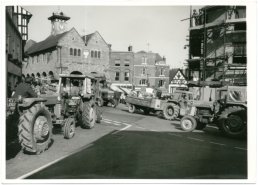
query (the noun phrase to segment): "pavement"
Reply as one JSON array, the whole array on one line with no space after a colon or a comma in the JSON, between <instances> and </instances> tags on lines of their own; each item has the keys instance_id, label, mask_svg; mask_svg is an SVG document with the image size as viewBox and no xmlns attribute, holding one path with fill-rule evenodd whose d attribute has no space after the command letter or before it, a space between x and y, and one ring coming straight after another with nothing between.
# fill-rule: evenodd
<instances>
[{"instance_id":1,"label":"pavement","mask_svg":"<svg viewBox=\"0 0 258 185\"><path fill-rule=\"evenodd\" d=\"M7 179L85 179L247 179L247 141L228 138L222 135L215 126L208 126L203 131L196 130L192 132L188 133L181 130L179 120L170 121L159 118L154 115L145 115L141 112L130 114L125 105L120 104L117 108L104 107L103 118L101 124L96 124L94 128L87 130L77 127L75 137L69 140L64 139L62 133L56 131L53 138L53 144L48 150L39 155L29 155L25 154L21 151L17 142L15 140L7 145L6 176Z\"/></svg>"}]
</instances>

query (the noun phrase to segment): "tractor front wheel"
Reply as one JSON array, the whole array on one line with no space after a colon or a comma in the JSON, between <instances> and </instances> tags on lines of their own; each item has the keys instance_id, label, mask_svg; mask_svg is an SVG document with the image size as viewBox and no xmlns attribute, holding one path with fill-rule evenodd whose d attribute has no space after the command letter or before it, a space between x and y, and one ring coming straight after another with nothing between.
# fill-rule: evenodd
<instances>
[{"instance_id":1,"label":"tractor front wheel","mask_svg":"<svg viewBox=\"0 0 258 185\"><path fill-rule=\"evenodd\" d=\"M82 114L82 120L81 124L82 128L86 128L89 129L94 127L96 120L96 112L95 103L92 101L87 101L89 102L85 102L83 103Z\"/></svg>"},{"instance_id":2,"label":"tractor front wheel","mask_svg":"<svg viewBox=\"0 0 258 185\"><path fill-rule=\"evenodd\" d=\"M195 118L192 116L186 115L188 116L184 116L181 120L180 123L182 130L189 132L193 131L196 127L197 126L197 122Z\"/></svg>"},{"instance_id":3,"label":"tractor front wheel","mask_svg":"<svg viewBox=\"0 0 258 185\"><path fill-rule=\"evenodd\" d=\"M64 133L64 138L67 139L72 139L70 138L74 137L75 133L75 122L74 118L67 118L65 121L65 123L63 127Z\"/></svg>"}]
</instances>

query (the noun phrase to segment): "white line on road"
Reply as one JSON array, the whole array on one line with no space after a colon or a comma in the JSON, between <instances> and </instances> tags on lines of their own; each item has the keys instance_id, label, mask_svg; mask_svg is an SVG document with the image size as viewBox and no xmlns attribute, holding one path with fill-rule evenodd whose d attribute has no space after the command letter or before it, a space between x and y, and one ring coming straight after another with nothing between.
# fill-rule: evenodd
<instances>
[{"instance_id":1,"label":"white line on road","mask_svg":"<svg viewBox=\"0 0 258 185\"><path fill-rule=\"evenodd\" d=\"M104 122L118 126L122 125L121 124L115 123L111 121L102 120L104 121Z\"/></svg>"},{"instance_id":2,"label":"white line on road","mask_svg":"<svg viewBox=\"0 0 258 185\"><path fill-rule=\"evenodd\" d=\"M225 146L225 144L213 142L209 142L209 143L222 146Z\"/></svg>"},{"instance_id":3,"label":"white line on road","mask_svg":"<svg viewBox=\"0 0 258 185\"><path fill-rule=\"evenodd\" d=\"M182 137L181 135L169 133L168 134L173 136Z\"/></svg>"},{"instance_id":4,"label":"white line on road","mask_svg":"<svg viewBox=\"0 0 258 185\"><path fill-rule=\"evenodd\" d=\"M247 149L245 148L238 147L234 147L235 149L246 150L247 152Z\"/></svg>"},{"instance_id":5,"label":"white line on road","mask_svg":"<svg viewBox=\"0 0 258 185\"><path fill-rule=\"evenodd\" d=\"M141 129L148 130L148 129L143 127L137 126L134 127Z\"/></svg>"},{"instance_id":6,"label":"white line on road","mask_svg":"<svg viewBox=\"0 0 258 185\"><path fill-rule=\"evenodd\" d=\"M85 146L76 150L75 151L61 157L55 160L40 167L34 170L19 177L16 179L23 179L32 175L33 174L38 172L58 162L65 158L70 156L83 150L93 145L94 144L89 144Z\"/></svg>"},{"instance_id":7,"label":"white line on road","mask_svg":"<svg viewBox=\"0 0 258 185\"><path fill-rule=\"evenodd\" d=\"M210 128L218 129L218 127L209 125L206 126Z\"/></svg>"},{"instance_id":8,"label":"white line on road","mask_svg":"<svg viewBox=\"0 0 258 185\"><path fill-rule=\"evenodd\" d=\"M126 123L121 123L127 126L123 128L112 133L112 135L116 134L131 127L133 125Z\"/></svg>"},{"instance_id":9,"label":"white line on road","mask_svg":"<svg viewBox=\"0 0 258 185\"><path fill-rule=\"evenodd\" d=\"M150 130L150 131L155 132L159 132L159 131L151 129Z\"/></svg>"},{"instance_id":10,"label":"white line on road","mask_svg":"<svg viewBox=\"0 0 258 185\"><path fill-rule=\"evenodd\" d=\"M190 137L186 137L189 139L199 141L203 142L204 140L196 138Z\"/></svg>"}]
</instances>

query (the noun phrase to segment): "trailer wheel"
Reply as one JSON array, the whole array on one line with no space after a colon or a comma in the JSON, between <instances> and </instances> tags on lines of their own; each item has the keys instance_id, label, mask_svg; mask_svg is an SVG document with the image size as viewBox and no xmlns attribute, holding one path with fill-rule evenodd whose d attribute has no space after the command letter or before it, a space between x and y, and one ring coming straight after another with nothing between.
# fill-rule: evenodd
<instances>
[{"instance_id":1,"label":"trailer wheel","mask_svg":"<svg viewBox=\"0 0 258 185\"><path fill-rule=\"evenodd\" d=\"M195 118L192 116L187 115L185 116L181 119L180 123L182 130L189 132L193 131L196 127L197 126L197 122Z\"/></svg>"},{"instance_id":2,"label":"trailer wheel","mask_svg":"<svg viewBox=\"0 0 258 185\"><path fill-rule=\"evenodd\" d=\"M128 104L128 110L130 113L134 113L136 108L135 107L133 104Z\"/></svg>"},{"instance_id":3,"label":"trailer wheel","mask_svg":"<svg viewBox=\"0 0 258 185\"><path fill-rule=\"evenodd\" d=\"M96 120L96 112L95 103L92 101L88 101L83 103L82 116L82 122L81 126L82 128L86 128L89 129L94 127Z\"/></svg>"},{"instance_id":4,"label":"trailer wheel","mask_svg":"<svg viewBox=\"0 0 258 185\"><path fill-rule=\"evenodd\" d=\"M25 152L29 152L39 154L47 150L51 141L52 135L52 123L51 116L49 112L43 104L36 104L31 107L20 117L18 127L18 133L19 141L22 147L22 148Z\"/></svg>"},{"instance_id":5,"label":"trailer wheel","mask_svg":"<svg viewBox=\"0 0 258 185\"><path fill-rule=\"evenodd\" d=\"M75 133L75 120L72 118L67 118L65 121L65 123L63 127L64 133L64 138L67 139L72 139L70 138L74 137Z\"/></svg>"},{"instance_id":6,"label":"trailer wheel","mask_svg":"<svg viewBox=\"0 0 258 185\"><path fill-rule=\"evenodd\" d=\"M179 114L179 106L173 103L166 103L164 108L163 111L163 115L165 119L170 120L177 118Z\"/></svg>"}]
</instances>

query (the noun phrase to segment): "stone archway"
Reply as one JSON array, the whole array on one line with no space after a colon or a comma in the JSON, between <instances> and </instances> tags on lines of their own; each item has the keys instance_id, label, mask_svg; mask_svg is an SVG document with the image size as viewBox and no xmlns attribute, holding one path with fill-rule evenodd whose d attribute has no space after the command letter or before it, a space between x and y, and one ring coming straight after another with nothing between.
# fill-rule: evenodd
<instances>
[{"instance_id":1,"label":"stone archway","mask_svg":"<svg viewBox=\"0 0 258 185\"><path fill-rule=\"evenodd\" d=\"M79 71L73 71L69 74L81 75L83 74Z\"/></svg>"}]
</instances>

